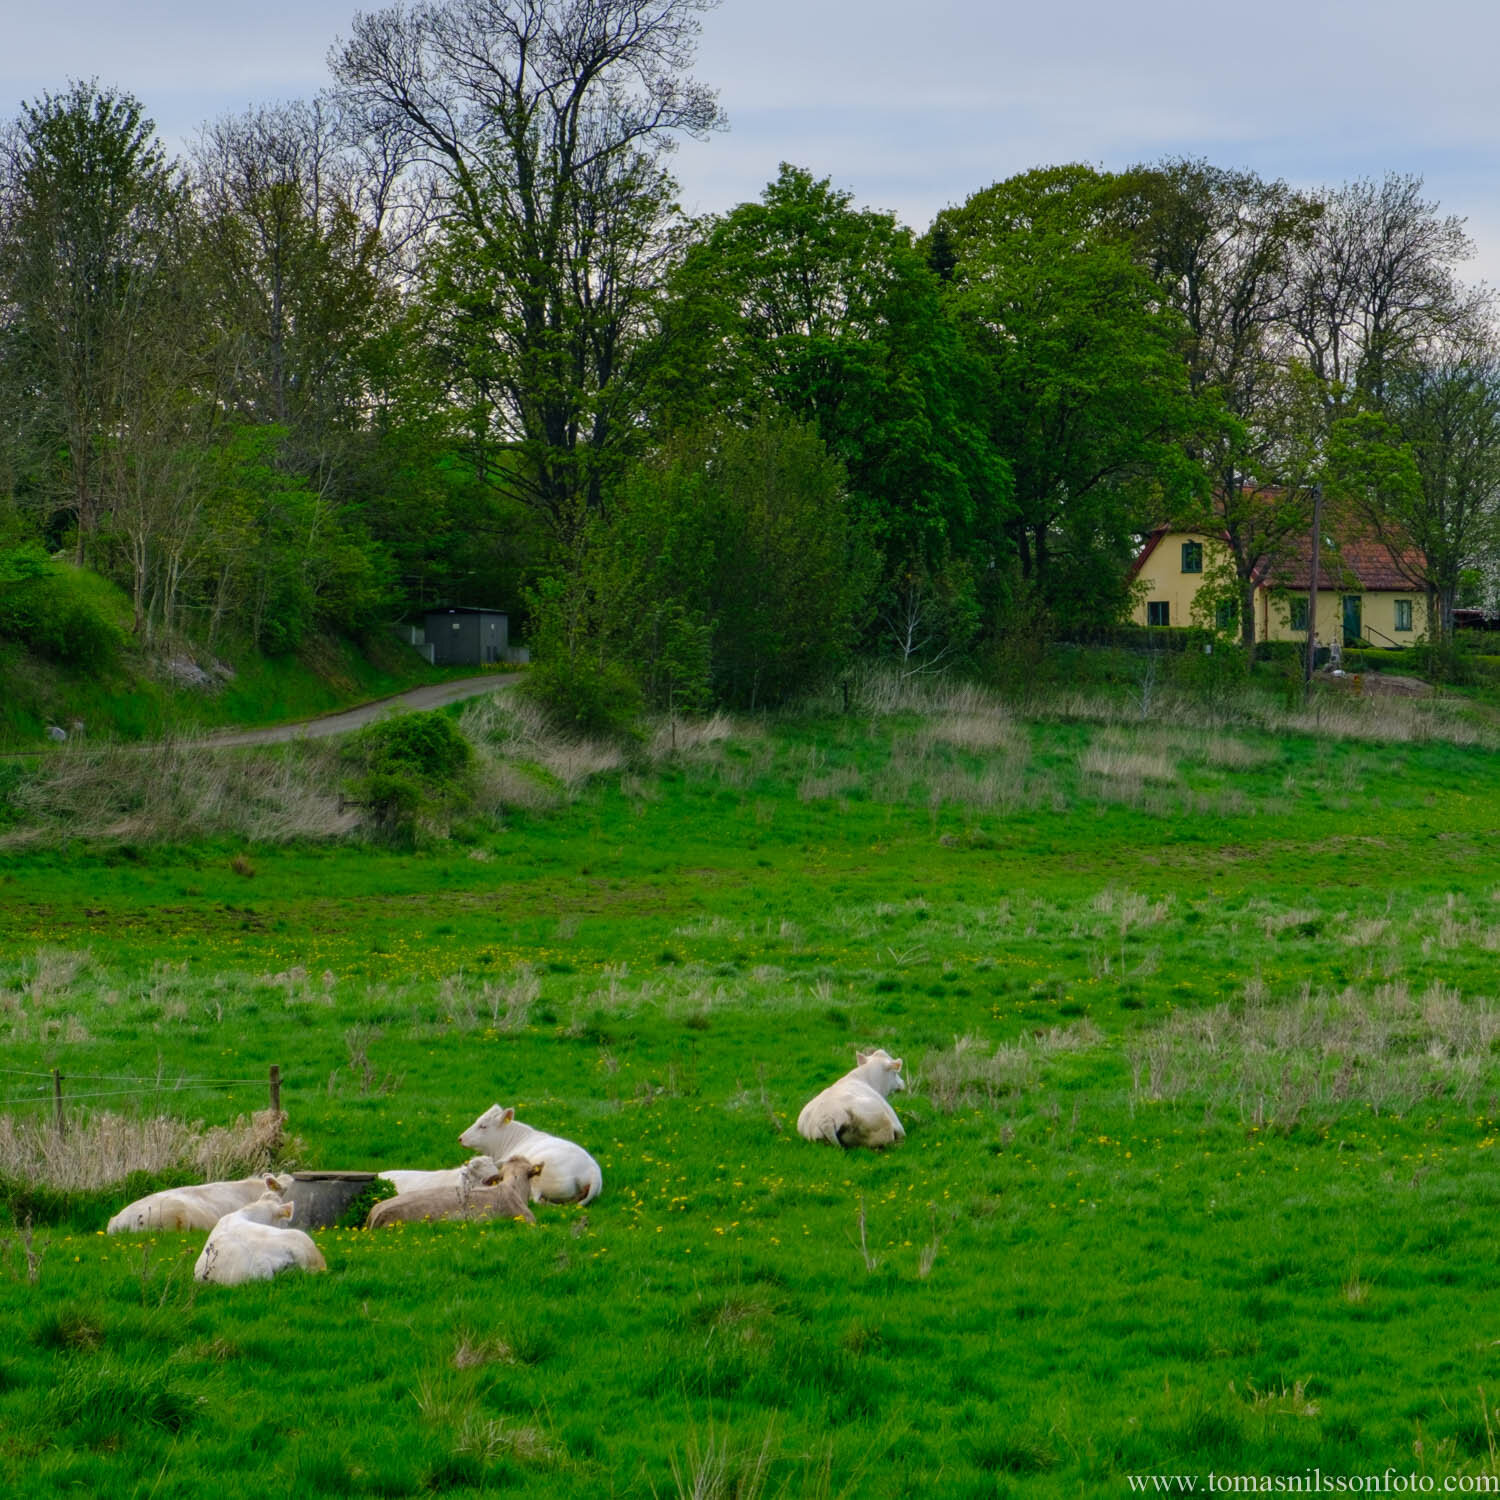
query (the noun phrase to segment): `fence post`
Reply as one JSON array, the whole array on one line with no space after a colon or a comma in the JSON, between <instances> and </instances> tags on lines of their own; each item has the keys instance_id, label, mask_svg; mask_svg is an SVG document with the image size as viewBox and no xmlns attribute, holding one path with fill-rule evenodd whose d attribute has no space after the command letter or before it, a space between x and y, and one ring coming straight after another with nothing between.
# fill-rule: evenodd
<instances>
[{"instance_id":1,"label":"fence post","mask_svg":"<svg viewBox=\"0 0 1500 1500\"><path fill-rule=\"evenodd\" d=\"M63 1075L55 1067L52 1071L54 1112L55 1124L59 1135L63 1135L64 1129L63 1095L62 1090Z\"/></svg>"},{"instance_id":2,"label":"fence post","mask_svg":"<svg viewBox=\"0 0 1500 1500\"><path fill-rule=\"evenodd\" d=\"M279 1065L271 1064L269 1070L269 1106L272 1112L279 1115L281 1108L281 1078Z\"/></svg>"}]
</instances>

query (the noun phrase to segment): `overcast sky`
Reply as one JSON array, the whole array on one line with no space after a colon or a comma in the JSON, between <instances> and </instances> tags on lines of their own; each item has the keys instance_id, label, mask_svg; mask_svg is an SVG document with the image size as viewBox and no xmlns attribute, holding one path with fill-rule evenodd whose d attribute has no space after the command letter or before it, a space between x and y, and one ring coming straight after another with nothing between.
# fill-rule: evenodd
<instances>
[{"instance_id":1,"label":"overcast sky","mask_svg":"<svg viewBox=\"0 0 1500 1500\"><path fill-rule=\"evenodd\" d=\"M719 92L731 128L708 142L684 144L675 165L689 211L719 210L756 196L783 160L802 165L921 230L937 210L994 181L1034 166L1080 160L1109 168L1186 153L1310 187L1393 170L1419 174L1442 207L1465 217L1479 250L1466 275L1500 283L1500 118L1493 70L1500 47L1500 9L1489 0L1239 0L1068 0L1020 5L989 0L725 0L705 20L696 75ZM327 82L326 54L359 7L348 0L264 0L243 10L210 0L0 0L0 105L12 116L22 100L91 76L141 97L167 141L179 150L205 120L255 104L310 95Z\"/></svg>"}]
</instances>

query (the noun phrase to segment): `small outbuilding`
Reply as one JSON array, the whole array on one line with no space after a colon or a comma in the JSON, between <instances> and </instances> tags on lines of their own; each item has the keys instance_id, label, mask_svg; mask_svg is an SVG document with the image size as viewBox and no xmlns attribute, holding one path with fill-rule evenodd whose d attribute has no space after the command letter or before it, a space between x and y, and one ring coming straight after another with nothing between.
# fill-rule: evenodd
<instances>
[{"instance_id":1,"label":"small outbuilding","mask_svg":"<svg viewBox=\"0 0 1500 1500\"><path fill-rule=\"evenodd\" d=\"M486 665L510 659L507 613L481 608L456 607L429 610L425 613L423 634L434 664Z\"/></svg>"}]
</instances>

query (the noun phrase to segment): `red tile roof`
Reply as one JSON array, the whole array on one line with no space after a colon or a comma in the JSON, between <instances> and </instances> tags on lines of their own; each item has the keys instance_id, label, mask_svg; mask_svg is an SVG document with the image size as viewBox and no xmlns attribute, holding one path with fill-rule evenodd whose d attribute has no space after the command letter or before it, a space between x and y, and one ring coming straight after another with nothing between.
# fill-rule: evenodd
<instances>
[{"instance_id":1,"label":"red tile roof","mask_svg":"<svg viewBox=\"0 0 1500 1500\"><path fill-rule=\"evenodd\" d=\"M1422 588L1423 556L1414 548L1399 550L1394 558L1384 543L1368 537L1347 539L1338 544L1331 557L1326 543L1320 550L1318 589L1331 591L1342 590L1411 592ZM1290 543L1288 555L1257 571L1256 584L1303 591L1309 587L1311 568L1311 538L1301 536Z\"/></svg>"}]
</instances>

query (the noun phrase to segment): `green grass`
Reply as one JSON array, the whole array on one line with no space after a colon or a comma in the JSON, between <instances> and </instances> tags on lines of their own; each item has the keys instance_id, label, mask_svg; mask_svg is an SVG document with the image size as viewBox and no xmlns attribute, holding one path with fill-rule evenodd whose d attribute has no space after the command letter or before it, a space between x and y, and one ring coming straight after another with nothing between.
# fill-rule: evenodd
<instances>
[{"instance_id":1,"label":"green grass","mask_svg":"<svg viewBox=\"0 0 1500 1500\"><path fill-rule=\"evenodd\" d=\"M0 856L0 1021L4 1068L64 1072L78 1094L116 1075L258 1079L279 1062L296 1157L310 1167L453 1165L458 1131L493 1101L589 1146L604 1166L605 1194L586 1210L545 1208L538 1223L321 1233L330 1274L238 1289L193 1286L200 1235L102 1238L117 1192L56 1202L33 1284L18 1229L0 1229L0 1478L14 1493L380 1493L951 1495L1126 1493L1129 1473L1421 1472L1442 1479L1493 1473L1500 1294L1491 1271L1500 1088L1493 975L1500 934L1500 793L1493 751L1478 745L1223 729L1057 710L1022 722L972 702L923 715L790 719L666 761L603 775L545 815L512 810L498 829L404 853L362 846L61 848ZM906 1058L905 1143L882 1157L806 1145L792 1128L802 1102L876 1043ZM265 1102L251 1085L105 1101L224 1122ZM0 1074L16 1115L44 1110L47 1080Z\"/></svg>"},{"instance_id":2,"label":"green grass","mask_svg":"<svg viewBox=\"0 0 1500 1500\"><path fill-rule=\"evenodd\" d=\"M85 741L152 739L171 733L230 726L257 727L308 718L425 683L465 675L473 670L431 667L413 649L377 636L358 648L349 641L313 638L295 655L271 658L247 650L198 655L200 664L216 660L231 671L210 688L183 686L132 652L104 674L61 667L34 657L15 644L0 641L0 750L30 747L44 742L48 725L83 722Z\"/></svg>"}]
</instances>

